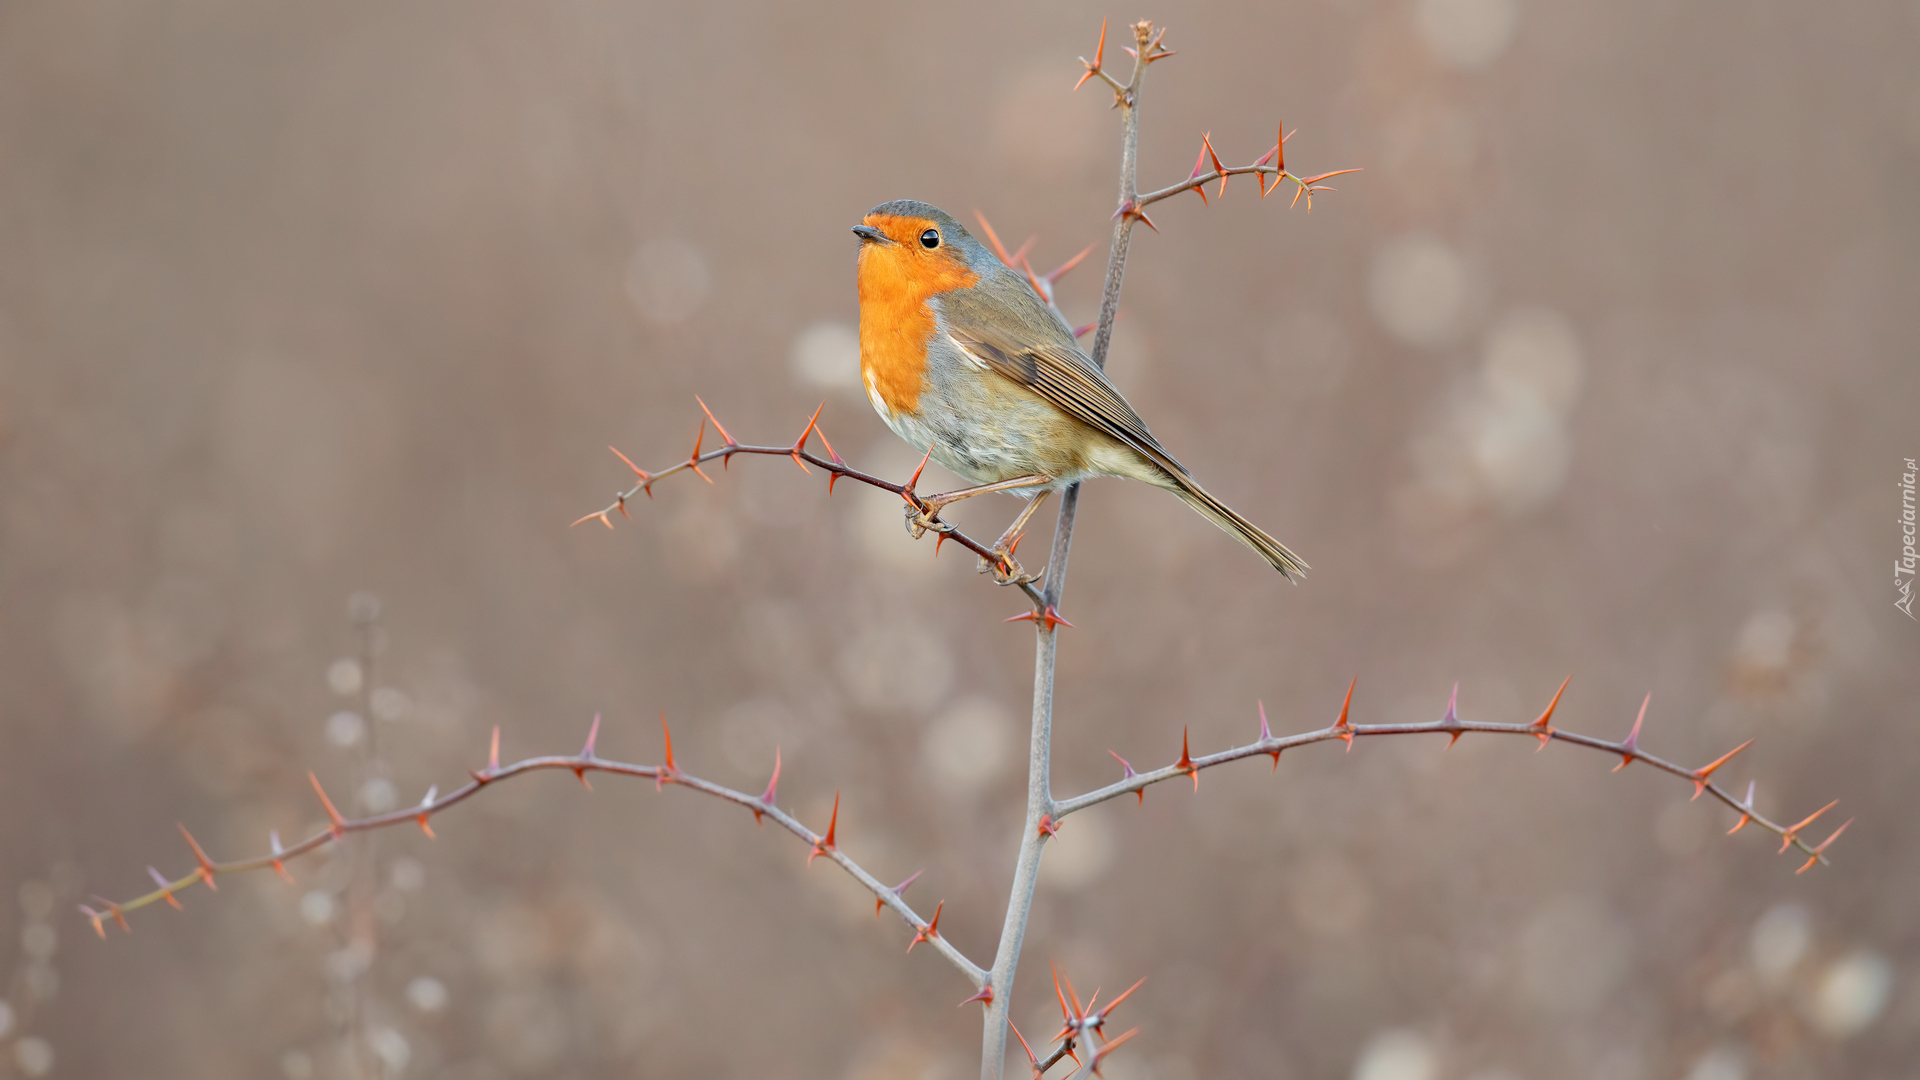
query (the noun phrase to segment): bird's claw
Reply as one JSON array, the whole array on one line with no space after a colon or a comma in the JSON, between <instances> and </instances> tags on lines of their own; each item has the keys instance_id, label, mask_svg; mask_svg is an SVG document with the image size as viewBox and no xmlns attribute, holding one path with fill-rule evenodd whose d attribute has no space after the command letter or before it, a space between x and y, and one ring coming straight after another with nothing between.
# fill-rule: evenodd
<instances>
[{"instance_id":1,"label":"bird's claw","mask_svg":"<svg viewBox=\"0 0 1920 1080\"><path fill-rule=\"evenodd\" d=\"M1043 574L1027 572L1010 551L1004 551L997 548L993 552L994 558L991 562L984 556L978 559L978 572L992 574L996 583L1005 586L1029 584L1041 580Z\"/></svg>"},{"instance_id":2,"label":"bird's claw","mask_svg":"<svg viewBox=\"0 0 1920 1080\"><path fill-rule=\"evenodd\" d=\"M908 503L904 509L905 522L907 530L912 538L917 540L930 531L945 534L949 534L955 531L955 526L940 520L937 515L937 509L924 508L914 503Z\"/></svg>"}]
</instances>

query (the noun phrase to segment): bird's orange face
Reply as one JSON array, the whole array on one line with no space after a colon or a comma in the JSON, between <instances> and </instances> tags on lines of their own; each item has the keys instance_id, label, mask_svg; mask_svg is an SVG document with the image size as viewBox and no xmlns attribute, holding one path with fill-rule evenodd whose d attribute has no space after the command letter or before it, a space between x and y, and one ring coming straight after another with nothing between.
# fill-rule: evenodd
<instances>
[{"instance_id":1,"label":"bird's orange face","mask_svg":"<svg viewBox=\"0 0 1920 1080\"><path fill-rule=\"evenodd\" d=\"M968 266L958 246L950 243L941 224L933 219L885 214L868 214L856 231L862 242L858 258L858 289L861 305L861 347L863 376L870 398L889 415L916 409L926 360L926 348L936 323L926 301L939 293L973 286L979 278Z\"/></svg>"}]
</instances>

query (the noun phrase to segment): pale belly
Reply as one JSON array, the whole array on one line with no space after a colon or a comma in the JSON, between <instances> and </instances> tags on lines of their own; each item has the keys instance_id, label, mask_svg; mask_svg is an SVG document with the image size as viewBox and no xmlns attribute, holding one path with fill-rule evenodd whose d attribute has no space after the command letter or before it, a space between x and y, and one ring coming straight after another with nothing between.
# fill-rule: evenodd
<instances>
[{"instance_id":1,"label":"pale belly","mask_svg":"<svg viewBox=\"0 0 1920 1080\"><path fill-rule=\"evenodd\" d=\"M989 484L1031 475L1045 476L1048 481L1018 495L1059 489L1090 474L1081 454L1061 452L1061 446L1082 444L1085 437L1074 439L1076 425L1043 400L989 372L938 365L931 371L913 413L891 411L868 379L868 396L877 413L899 437L949 470L975 484Z\"/></svg>"}]
</instances>

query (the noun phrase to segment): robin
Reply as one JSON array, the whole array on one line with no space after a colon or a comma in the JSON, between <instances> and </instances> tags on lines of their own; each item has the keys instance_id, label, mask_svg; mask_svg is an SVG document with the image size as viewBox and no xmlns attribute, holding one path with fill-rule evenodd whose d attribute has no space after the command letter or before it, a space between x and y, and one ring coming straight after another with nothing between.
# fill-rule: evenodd
<instances>
[{"instance_id":1,"label":"robin","mask_svg":"<svg viewBox=\"0 0 1920 1080\"><path fill-rule=\"evenodd\" d=\"M861 240L858 261L861 367L867 393L878 414L896 434L975 486L922 498L923 508L908 507L908 525L914 536L951 527L935 519L944 506L995 490L1026 498L1029 503L991 549L999 559L989 566L1002 583L1032 581L1011 554L1022 530L1047 495L1088 477L1104 475L1133 478L1170 491L1291 579L1308 568L1288 548L1212 496L1162 447L1103 371L1079 348L1072 330L1021 274L1006 265L949 215L924 202L901 200L878 205L852 230Z\"/></svg>"}]
</instances>

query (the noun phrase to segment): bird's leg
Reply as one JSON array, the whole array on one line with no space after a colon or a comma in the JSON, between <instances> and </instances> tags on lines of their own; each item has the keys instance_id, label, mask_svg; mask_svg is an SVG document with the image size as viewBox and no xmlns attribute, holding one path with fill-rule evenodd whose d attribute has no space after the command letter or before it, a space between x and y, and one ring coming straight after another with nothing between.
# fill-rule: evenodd
<instances>
[{"instance_id":1,"label":"bird's leg","mask_svg":"<svg viewBox=\"0 0 1920 1080\"><path fill-rule=\"evenodd\" d=\"M984 573L991 571L999 584L1006 585L1029 583L1039 580L1041 575L1027 573L1013 555L1013 551L1022 535L1026 524L1051 492L1046 488L1028 500L1027 505L990 549L996 558L991 562L983 556L979 561L979 570Z\"/></svg>"},{"instance_id":2,"label":"bird's leg","mask_svg":"<svg viewBox=\"0 0 1920 1080\"><path fill-rule=\"evenodd\" d=\"M905 513L908 531L916 540L929 530L944 532L951 531L951 526L937 520L941 509L952 503L980 494L1051 484L1051 478L1036 474L1020 476L998 482L970 487L922 498L917 497L906 506Z\"/></svg>"}]
</instances>

